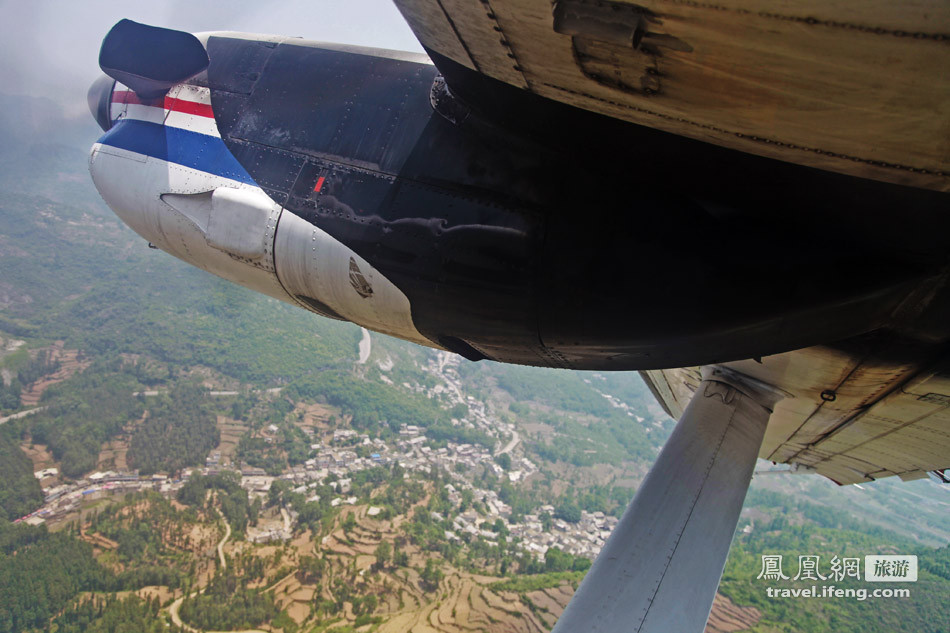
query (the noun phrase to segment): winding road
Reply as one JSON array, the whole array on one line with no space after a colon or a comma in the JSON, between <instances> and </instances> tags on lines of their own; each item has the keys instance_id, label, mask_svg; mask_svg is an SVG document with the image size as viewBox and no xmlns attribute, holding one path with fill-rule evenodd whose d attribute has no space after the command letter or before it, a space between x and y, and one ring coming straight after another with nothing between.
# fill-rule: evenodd
<instances>
[{"instance_id":1,"label":"winding road","mask_svg":"<svg viewBox=\"0 0 950 633\"><path fill-rule=\"evenodd\" d=\"M284 529L290 534L291 526L291 518L286 508L282 506L280 509L280 511L284 524Z\"/></svg>"},{"instance_id":2,"label":"winding road","mask_svg":"<svg viewBox=\"0 0 950 633\"><path fill-rule=\"evenodd\" d=\"M371 350L371 340L369 331L365 328L361 328L362 332L362 337L359 343L359 357L358 364L365 364L369 358Z\"/></svg>"},{"instance_id":3,"label":"winding road","mask_svg":"<svg viewBox=\"0 0 950 633\"><path fill-rule=\"evenodd\" d=\"M513 430L511 439L506 446L497 453L497 455L508 453L515 448L520 441L520 437L517 431Z\"/></svg>"},{"instance_id":4,"label":"winding road","mask_svg":"<svg viewBox=\"0 0 950 633\"><path fill-rule=\"evenodd\" d=\"M218 508L218 512L225 524L226 530L225 535L221 541L217 544L217 550L219 557L222 570L226 569L227 565L226 558L223 551L223 548L225 544L229 539L232 533L232 530L230 524L226 519Z\"/></svg>"},{"instance_id":5,"label":"winding road","mask_svg":"<svg viewBox=\"0 0 950 633\"><path fill-rule=\"evenodd\" d=\"M203 630L197 629L186 624L181 620L179 612L182 604L186 596L181 596L174 601L169 607L169 615L174 625L183 629L191 633L202 633ZM227 563L223 550L224 546L231 536L232 532L231 527L229 523L219 509L217 511L225 525L225 535L218 544L217 548L222 570L226 568ZM203 633L269 633L265 631L254 629L247 630L223 632L212 631ZM191 593L188 597L193 597L199 594L200 590Z\"/></svg>"},{"instance_id":6,"label":"winding road","mask_svg":"<svg viewBox=\"0 0 950 633\"><path fill-rule=\"evenodd\" d=\"M266 631L255 629L250 629L235 631L206 631L192 627L186 624L180 619L179 612L180 607L184 599L184 595L175 600L169 608L169 614L174 625L179 627L191 633L271 633ZM196 596L199 592L193 592L189 597Z\"/></svg>"},{"instance_id":7,"label":"winding road","mask_svg":"<svg viewBox=\"0 0 950 633\"><path fill-rule=\"evenodd\" d=\"M42 411L48 409L45 405L37 408L27 410L12 414L8 416L4 417L0 417L0 424L3 424L10 420L13 420L25 417Z\"/></svg>"}]
</instances>

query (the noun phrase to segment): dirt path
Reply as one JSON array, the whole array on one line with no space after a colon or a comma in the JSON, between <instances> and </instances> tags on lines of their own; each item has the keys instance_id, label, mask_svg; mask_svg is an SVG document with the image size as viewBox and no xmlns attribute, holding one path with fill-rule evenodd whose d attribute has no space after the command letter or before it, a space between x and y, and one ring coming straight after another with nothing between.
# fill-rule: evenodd
<instances>
[{"instance_id":1,"label":"dirt path","mask_svg":"<svg viewBox=\"0 0 950 633\"><path fill-rule=\"evenodd\" d=\"M496 454L499 455L508 453L516 447L520 441L520 437L517 431L513 430L512 433L512 437L508 444L501 450Z\"/></svg>"},{"instance_id":2,"label":"dirt path","mask_svg":"<svg viewBox=\"0 0 950 633\"><path fill-rule=\"evenodd\" d=\"M217 550L221 565L221 569L225 570L227 566L226 558L223 549L224 546L231 536L232 530L230 525L220 510L217 510L219 514L224 522L226 529L224 536L217 546Z\"/></svg>"},{"instance_id":3,"label":"dirt path","mask_svg":"<svg viewBox=\"0 0 950 633\"><path fill-rule=\"evenodd\" d=\"M186 596L181 596L174 601L169 607L168 611L174 625L192 633L198 633L203 630L197 629L186 624L182 621L179 614L180 608ZM232 534L231 526L219 509L217 511L225 525L225 535L217 545L217 551L220 561L222 570L226 569L227 563L223 548L226 543L230 538ZM205 633L270 633L266 631L254 629L249 630L222 632L211 631ZM201 591L195 591L187 597L193 597L199 594Z\"/></svg>"},{"instance_id":4,"label":"dirt path","mask_svg":"<svg viewBox=\"0 0 950 633\"><path fill-rule=\"evenodd\" d=\"M289 533L291 528L291 519L289 514L287 510L282 506L280 510L284 525L284 529Z\"/></svg>"},{"instance_id":5,"label":"dirt path","mask_svg":"<svg viewBox=\"0 0 950 633\"><path fill-rule=\"evenodd\" d=\"M12 414L8 416L4 417L0 417L0 424L3 424L10 420L14 420L34 414L47 409L47 406L42 406Z\"/></svg>"},{"instance_id":6,"label":"dirt path","mask_svg":"<svg viewBox=\"0 0 950 633\"><path fill-rule=\"evenodd\" d=\"M180 619L179 610L183 601L186 596L182 596L175 600L169 607L169 614L174 625L179 627L191 633L270 633L270 632L257 629L252 629L236 631L221 632L215 631L204 631L190 626L186 624ZM195 596L199 592L194 592L189 597Z\"/></svg>"},{"instance_id":7,"label":"dirt path","mask_svg":"<svg viewBox=\"0 0 950 633\"><path fill-rule=\"evenodd\" d=\"M181 596L172 603L169 608L169 614L174 625L186 630L193 632L197 630L185 624L184 624L179 615L179 610L185 596ZM194 592L189 597L195 596L199 592Z\"/></svg>"},{"instance_id":8,"label":"dirt path","mask_svg":"<svg viewBox=\"0 0 950 633\"><path fill-rule=\"evenodd\" d=\"M209 396L217 397L238 396L244 392L233 390L211 390L207 392ZM161 395L167 394L169 390L148 390L131 393L134 396L155 397ZM281 393L283 387L275 387L262 390L254 390L256 393L277 394Z\"/></svg>"}]
</instances>

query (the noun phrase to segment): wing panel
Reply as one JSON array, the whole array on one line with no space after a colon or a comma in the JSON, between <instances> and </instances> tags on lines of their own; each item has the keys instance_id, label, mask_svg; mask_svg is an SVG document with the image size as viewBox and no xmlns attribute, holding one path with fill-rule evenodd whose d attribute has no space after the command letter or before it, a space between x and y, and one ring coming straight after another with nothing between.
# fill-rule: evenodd
<instances>
[{"instance_id":1,"label":"wing panel","mask_svg":"<svg viewBox=\"0 0 950 633\"><path fill-rule=\"evenodd\" d=\"M776 405L759 456L776 462L805 465L841 484L857 483L895 475L905 478L919 477L920 473L950 467L950 382L946 374L926 369L937 349L906 350L900 362L893 360L893 350L903 348L901 343L865 342L837 348L816 347L751 361L728 364L739 371L779 387L791 395ZM676 409L690 397L689 385L695 368L642 372L669 408Z\"/></svg>"},{"instance_id":2,"label":"wing panel","mask_svg":"<svg viewBox=\"0 0 950 633\"><path fill-rule=\"evenodd\" d=\"M738 0L713 5L656 0L588 2L584 0L562 0L552 5L546 0L397 0L398 6L425 47L487 75L529 89L536 94L602 114L751 153L861 177L946 191L950 190L950 153L943 141L950 133L950 74L941 71L950 66L950 4L927 0L912 7L886 2L812 2L753 4ZM616 35L629 30L629 43Z\"/></svg>"},{"instance_id":3,"label":"wing panel","mask_svg":"<svg viewBox=\"0 0 950 633\"><path fill-rule=\"evenodd\" d=\"M445 13L449 18L453 29L476 71L521 88L527 88L528 84L499 20L500 16L494 12L489 3L475 2L471 0L440 0Z\"/></svg>"},{"instance_id":4,"label":"wing panel","mask_svg":"<svg viewBox=\"0 0 950 633\"><path fill-rule=\"evenodd\" d=\"M444 55L465 66L470 69L475 69L475 64L466 48L462 43L454 25L440 4L439 0L403 1L396 0L395 3L419 40L423 45L433 50L438 50Z\"/></svg>"}]
</instances>

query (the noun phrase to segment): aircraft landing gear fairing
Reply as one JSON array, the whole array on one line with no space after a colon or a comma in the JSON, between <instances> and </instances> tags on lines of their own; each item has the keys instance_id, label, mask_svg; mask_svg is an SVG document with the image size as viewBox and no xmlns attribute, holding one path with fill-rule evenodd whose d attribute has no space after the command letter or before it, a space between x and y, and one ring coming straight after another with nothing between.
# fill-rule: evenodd
<instances>
[{"instance_id":1,"label":"aircraft landing gear fairing","mask_svg":"<svg viewBox=\"0 0 950 633\"><path fill-rule=\"evenodd\" d=\"M701 633L708 618L772 408L785 394L779 390L720 366L703 367L703 379L659 456L570 603L553 629L553 633Z\"/></svg>"}]
</instances>

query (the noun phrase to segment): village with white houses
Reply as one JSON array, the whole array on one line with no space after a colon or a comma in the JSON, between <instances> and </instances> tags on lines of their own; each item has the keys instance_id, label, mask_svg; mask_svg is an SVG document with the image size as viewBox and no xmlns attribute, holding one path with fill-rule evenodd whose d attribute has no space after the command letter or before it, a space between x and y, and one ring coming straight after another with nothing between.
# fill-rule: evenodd
<instances>
[{"instance_id":1,"label":"village with white houses","mask_svg":"<svg viewBox=\"0 0 950 633\"><path fill-rule=\"evenodd\" d=\"M573 555L594 558L618 520L600 512L583 514L576 524L554 518L548 531L544 529L541 516L554 514L554 506L542 506L518 522L510 522L511 508L500 499L495 491L477 488L464 475L479 467L492 469L497 476L506 476L513 482L529 476L538 469L527 457L513 456L511 470L505 472L495 461L492 452L478 445L449 443L446 447L435 449L425 445L424 429L410 425L404 425L394 446L344 428L335 431L328 446L320 446L315 456L277 476L270 476L262 469L249 466L220 465L218 452L209 456L205 467L188 470L177 480L163 474L140 477L137 471L117 471L95 472L82 479L44 488L45 502L42 508L20 520L34 525L63 518L80 509L83 503L108 496L143 490L153 490L172 496L190 476L219 474L227 471L240 472L242 486L252 496L265 496L278 478L293 483L295 492L304 494L330 480L337 495L330 502L332 506L358 503L357 497L350 495L350 475L369 468L398 464L408 473L428 473L439 469L454 481L445 485L449 500L457 507L462 503L462 490L469 490L483 514L469 508L454 519L453 530L444 532L447 540L457 540L464 533L492 542L499 534L488 528L501 518L512 537L519 539L523 550L541 558L550 547L557 547ZM285 541L292 537L294 511L285 511L285 525L278 527L249 527L246 537L251 542ZM362 458L351 448L354 440L373 449L369 457ZM54 467L34 473L41 482L58 474ZM307 501L319 501L318 495L311 495Z\"/></svg>"},{"instance_id":2,"label":"village with white houses","mask_svg":"<svg viewBox=\"0 0 950 633\"><path fill-rule=\"evenodd\" d=\"M522 482L538 471L538 466L525 456L515 425L496 418L480 401L463 395L452 357L440 356L429 369L444 380L429 389L427 395L467 404L469 413L465 420L452 420L453 424L474 428L497 440L494 452L480 445L451 443L434 449L421 426L402 424L397 437L387 441L341 427L319 439L310 429L312 457L276 476L267 474L264 469L231 462L216 449L207 457L205 466L184 471L178 480L162 473L140 478L137 471L98 471L73 482L44 487L45 503L40 509L18 520L33 524L61 520L80 510L83 504L112 495L151 489L171 497L191 475L212 475L230 471L240 474L241 485L252 496L266 496L275 480L285 480L310 501L320 501L314 489L329 482L336 495L329 503L333 506L358 503L358 498L349 494L352 474L369 468L398 464L407 474L440 471L453 480L445 485L449 500L459 508L465 491L470 491L473 507L457 514L445 536L447 540L459 540L463 535L476 536L490 544L498 537L498 531L490 529L499 519L524 552L542 559L549 548L556 547L572 555L594 559L618 520L601 512L583 513L576 523L553 518L555 508L547 504L513 522L511 508L493 491L477 487L470 479L471 474L489 468L496 477L505 477L512 483ZM246 540L260 543L290 540L296 517L292 510L282 509L283 522L249 527ZM42 484L57 475L55 467L34 473ZM503 469L494 458L506 452L510 458L510 467ZM278 433L278 425L271 424L264 429L265 437ZM380 510L370 507L367 514L372 515Z\"/></svg>"}]
</instances>

